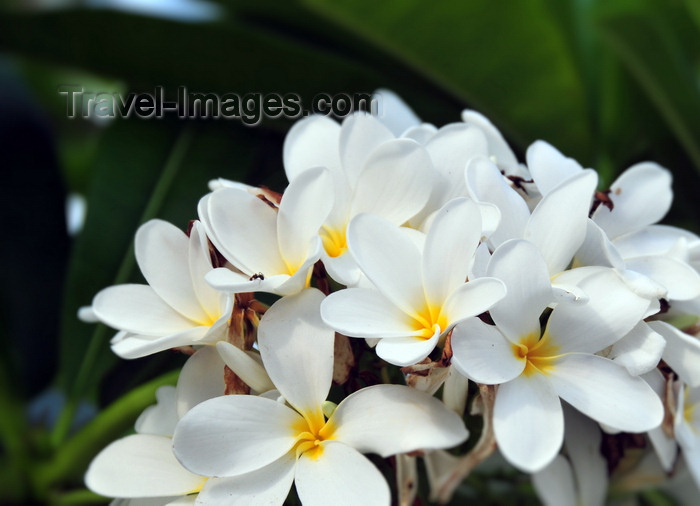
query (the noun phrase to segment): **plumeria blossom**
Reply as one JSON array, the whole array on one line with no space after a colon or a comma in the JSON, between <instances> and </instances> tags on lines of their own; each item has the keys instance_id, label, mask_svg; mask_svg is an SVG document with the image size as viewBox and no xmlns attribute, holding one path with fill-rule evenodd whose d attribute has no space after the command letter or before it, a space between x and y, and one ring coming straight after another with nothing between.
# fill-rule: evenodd
<instances>
[{"instance_id":1,"label":"plumeria blossom","mask_svg":"<svg viewBox=\"0 0 700 506\"><path fill-rule=\"evenodd\" d=\"M189 345L212 344L224 338L233 305L232 298L214 289L204 281L205 274L213 268L207 238L200 223L196 222L192 225L189 238L175 226L161 220L151 220L138 229L135 240L135 254L137 262L148 285L130 284L109 287L99 292L92 301L92 311L98 320L121 331L112 340L112 351L124 358L137 358L170 348Z\"/></svg>"},{"instance_id":2,"label":"plumeria blossom","mask_svg":"<svg viewBox=\"0 0 700 506\"><path fill-rule=\"evenodd\" d=\"M206 281L219 290L234 293L259 291L287 295L299 292L307 286L313 265L320 257L322 249L319 230L333 204L333 193L330 176L324 168L315 168L308 171L290 184L280 205L276 208L248 192L237 188L224 188L217 190L202 198L198 207L199 214L208 236L220 252L233 266L235 270L223 267L215 269L206 275Z\"/></svg>"},{"instance_id":3,"label":"plumeria blossom","mask_svg":"<svg viewBox=\"0 0 700 506\"><path fill-rule=\"evenodd\" d=\"M663 412L661 401L643 379L630 375L625 368L595 353L611 345L627 333L642 318L648 303L629 290L613 271L600 271L583 280L580 287L590 296L586 304L559 304L553 309L543 333L540 328L540 315L554 299L546 264L535 246L525 241L515 240L505 243L495 251L487 272L504 281L508 289L507 296L489 312L497 326L491 326L475 318L460 323L452 333L453 360L457 369L478 383L499 384L494 410L494 430L500 450L513 465L530 472L538 471L552 461L563 443L564 427L560 397L587 416L618 430L641 432L652 429L661 423Z\"/></svg>"},{"instance_id":4,"label":"plumeria blossom","mask_svg":"<svg viewBox=\"0 0 700 506\"><path fill-rule=\"evenodd\" d=\"M334 206L323 223L320 233L323 243L322 259L329 274L337 281L345 285L357 285L361 275L347 249L346 229L353 217L361 213L370 213L381 216L397 225L401 225L421 211L427 202L433 185L432 163L425 148L412 139L397 139L387 127L373 116L365 114L356 114L345 119L341 125L323 116L312 116L297 123L290 131L285 140L284 151L284 166L288 179L293 182L313 168L319 166L327 168L332 177L335 194Z\"/></svg>"},{"instance_id":5,"label":"plumeria blossom","mask_svg":"<svg viewBox=\"0 0 700 506\"><path fill-rule=\"evenodd\" d=\"M136 259L148 284L105 288L78 314L85 322L104 322L118 329L112 350L129 359L172 348L191 355L180 372L177 387L158 391L158 403L138 418L136 433L113 443L95 458L85 479L90 488L124 506L175 504L283 504L293 485L303 504L411 504L418 498L446 503L470 472L481 480L501 464L532 474L534 487L544 504L603 505L608 484L614 493L678 483L684 473L700 486L700 333L700 236L659 222L667 213L673 197L670 171L648 161L628 168L607 190L598 191L598 175L543 141L533 142L521 164L495 125L477 111L463 110L461 122L435 126L424 122L394 93L379 89L380 115L354 114L340 123L318 115L299 120L284 139L283 162L289 184L284 193L217 178L198 205L199 219L187 234L160 219L148 222L136 232ZM478 441L460 450L476 417L481 417ZM624 452L630 441L650 440L647 450ZM255 291L275 294L271 308L255 299ZM390 456L392 460L379 468L373 463Z\"/></svg>"},{"instance_id":6,"label":"plumeria blossom","mask_svg":"<svg viewBox=\"0 0 700 506\"><path fill-rule=\"evenodd\" d=\"M505 288L499 280L485 277L465 283L472 259L481 235L480 214L476 204L465 198L452 200L438 212L426 237L422 251L403 230L374 215L360 215L351 223L348 233L349 248L361 270L373 284L375 288L351 288L331 294L324 302L321 310L324 321L339 332L352 337L381 338L377 346L377 355L391 363L404 366L422 361L437 345L440 338L458 322L486 311L505 295Z\"/></svg>"},{"instance_id":7,"label":"plumeria blossom","mask_svg":"<svg viewBox=\"0 0 700 506\"><path fill-rule=\"evenodd\" d=\"M185 467L198 474L222 477L201 490L199 500L204 503L282 504L293 482L303 504L357 504L365 501L375 504L390 504L389 488L379 471L360 453L371 452L386 456L419 449L433 449L451 447L465 440L467 432L460 418L432 397L404 386L396 385L379 385L362 389L343 400L331 413L324 405L332 379L334 333L321 321L319 309L323 294L310 288L297 295L282 299L269 310L260 324L258 340L263 363L272 381L286 403L259 396L233 395L216 398L199 404L182 418L175 430L174 451Z\"/></svg>"}]
</instances>

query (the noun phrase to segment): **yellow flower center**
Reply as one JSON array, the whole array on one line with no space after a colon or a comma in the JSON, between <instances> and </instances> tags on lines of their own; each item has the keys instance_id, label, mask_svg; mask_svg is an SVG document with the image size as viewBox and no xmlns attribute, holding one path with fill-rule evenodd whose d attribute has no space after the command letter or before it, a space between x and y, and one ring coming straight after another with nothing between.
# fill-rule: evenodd
<instances>
[{"instance_id":1,"label":"yellow flower center","mask_svg":"<svg viewBox=\"0 0 700 506\"><path fill-rule=\"evenodd\" d=\"M320 232L320 236L325 250L328 255L333 258L338 257L345 253L347 250L346 229L345 225L341 228L332 228L327 226L323 226Z\"/></svg>"},{"instance_id":2,"label":"yellow flower center","mask_svg":"<svg viewBox=\"0 0 700 506\"><path fill-rule=\"evenodd\" d=\"M413 326L414 330L420 330L423 332L418 337L425 339L431 339L436 332L442 333L447 327L449 323L445 314L443 314L441 306L426 304L423 309L411 315L414 319Z\"/></svg>"},{"instance_id":3,"label":"yellow flower center","mask_svg":"<svg viewBox=\"0 0 700 506\"><path fill-rule=\"evenodd\" d=\"M334 439L335 426L332 422L326 421L320 409L318 412L300 419L294 426L294 430L298 431L297 440L294 448L297 460L303 453L314 459L319 458L323 452L323 447L321 442Z\"/></svg>"},{"instance_id":4,"label":"yellow flower center","mask_svg":"<svg viewBox=\"0 0 700 506\"><path fill-rule=\"evenodd\" d=\"M559 347L551 343L546 330L544 334L541 338L535 333L524 336L518 345L512 345L513 353L517 359L527 361L523 373L528 376L538 373L543 374L548 374L554 366L554 360L558 355L558 351Z\"/></svg>"}]
</instances>

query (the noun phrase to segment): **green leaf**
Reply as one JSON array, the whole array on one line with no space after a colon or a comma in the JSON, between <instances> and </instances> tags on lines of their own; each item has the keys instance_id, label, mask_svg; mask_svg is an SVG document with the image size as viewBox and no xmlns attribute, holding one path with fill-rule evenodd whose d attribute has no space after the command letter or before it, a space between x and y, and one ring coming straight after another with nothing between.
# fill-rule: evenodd
<instances>
[{"instance_id":1,"label":"green leaf","mask_svg":"<svg viewBox=\"0 0 700 506\"><path fill-rule=\"evenodd\" d=\"M329 20L359 35L404 64L427 76L442 88L484 113L523 146L538 138L546 139L567 153L585 161L591 132L587 122L585 94L574 59L565 40L564 27L559 25L543 0L505 2L497 7L488 0L428 3L418 1L377 3L371 0L308 0L304 3Z\"/></svg>"},{"instance_id":2,"label":"green leaf","mask_svg":"<svg viewBox=\"0 0 700 506\"><path fill-rule=\"evenodd\" d=\"M599 22L603 38L638 82L678 140L695 166L696 170L700 172L700 97L695 79L695 74L686 49L679 42L681 37L665 22L672 18L664 15L664 9L655 10L650 8L625 10L603 14Z\"/></svg>"},{"instance_id":3,"label":"green leaf","mask_svg":"<svg viewBox=\"0 0 700 506\"><path fill-rule=\"evenodd\" d=\"M105 327L86 324L77 319L77 311L81 306L88 305L99 290L110 285L139 279L133 255L133 237L138 226L149 219L159 217L172 222L184 230L189 220L196 218L196 203L207 191L207 181L222 176L241 180L245 179L255 153L250 148L254 131L235 125L178 125L164 121L117 120L103 136L97 156L95 173L88 197L88 212L84 230L77 238L71 259L65 293L61 332L60 382L73 399L94 391L101 375L118 360L109 350L108 341L114 332Z\"/></svg>"},{"instance_id":4,"label":"green leaf","mask_svg":"<svg viewBox=\"0 0 700 506\"><path fill-rule=\"evenodd\" d=\"M110 405L87 425L59 447L49 460L38 464L32 474L36 490L42 495L48 494L53 485L70 479L81 478L84 474L88 464L96 454L110 442L120 437L133 428L134 421L145 408L155 403L155 393L158 388L168 385L175 385L179 372L169 373L155 379L133 390Z\"/></svg>"},{"instance_id":5,"label":"green leaf","mask_svg":"<svg viewBox=\"0 0 700 506\"><path fill-rule=\"evenodd\" d=\"M257 8L244 5L224 21L215 23L184 23L117 12L82 9L36 14L6 14L0 18L0 49L89 71L105 77L126 80L131 89L147 92L159 85L174 91L178 86L185 86L191 91L219 93L295 93L302 97L306 108L317 93L370 92L380 87L405 88L411 98L420 97L427 82L415 73L377 53L376 49L362 45L357 39L306 9L279 4L268 13L261 14ZM423 98L423 102L439 116L457 118L453 99L433 87ZM373 55L371 66L359 55Z\"/></svg>"}]
</instances>

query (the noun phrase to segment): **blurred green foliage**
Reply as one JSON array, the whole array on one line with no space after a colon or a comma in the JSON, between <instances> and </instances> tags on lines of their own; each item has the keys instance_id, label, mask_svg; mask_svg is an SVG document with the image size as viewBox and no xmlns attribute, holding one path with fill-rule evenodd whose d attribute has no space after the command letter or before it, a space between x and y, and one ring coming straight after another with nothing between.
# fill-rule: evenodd
<instances>
[{"instance_id":1,"label":"blurred green foliage","mask_svg":"<svg viewBox=\"0 0 700 506\"><path fill-rule=\"evenodd\" d=\"M370 92L382 86L396 91L426 121L439 125L459 120L460 109L470 107L487 115L504 133L521 157L530 142L540 138L601 173L606 185L631 163L650 158L671 169L675 178L676 201L669 221L699 232L700 149L700 8L695 0L585 0L435 1L303 0L290 2L219 0L222 16L212 22L183 22L112 11L81 8L45 11L0 9L0 55L4 71L0 82L3 135L2 195L10 221L13 211L26 217L27 196L43 205L29 208L60 217L64 191L85 193L89 202L85 229L70 243L70 261L62 220L53 220L40 227L27 226L36 236L36 242L3 241L3 250L19 276L2 276L2 341L8 351L1 361L0 484L10 501L90 502L96 498L83 492L80 478L86 463L99 449L85 432L70 433L77 406L87 400L101 407L143 383L149 393L177 363L157 358L138 360L138 367L116 360L109 351L110 329L78 322L76 313L102 287L139 278L132 252L133 235L139 223L158 216L185 229L210 178L224 177L284 189L281 156L283 136L291 121L269 120L250 128L236 120L116 119L105 124L65 117L65 97L58 94L58 85L75 83L91 91L150 92L156 87L218 93L299 93L306 103L317 93ZM28 399L50 385L67 396L64 408L54 427L36 427L21 436ZM49 139L17 129L27 110L17 107L17 91L7 83L18 83ZM17 323L38 316L48 325L47 344L26 346L28 328ZM153 400L143 393L117 426L128 427L138 411ZM40 163L49 173L27 172L44 148L53 162ZM66 451L76 460L60 464L71 472L52 471L52 463ZM8 301L18 298L26 302L16 312ZM33 387L22 383L27 371L33 371ZM41 367L35 367L43 349L45 355ZM59 175L58 184L41 184ZM43 261L52 268L37 269Z\"/></svg>"}]
</instances>

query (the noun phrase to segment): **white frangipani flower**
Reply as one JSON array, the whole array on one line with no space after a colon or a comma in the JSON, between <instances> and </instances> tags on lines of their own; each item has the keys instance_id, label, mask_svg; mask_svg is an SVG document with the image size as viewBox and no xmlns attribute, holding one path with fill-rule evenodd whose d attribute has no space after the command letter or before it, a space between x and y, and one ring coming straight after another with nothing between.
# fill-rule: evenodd
<instances>
[{"instance_id":1,"label":"white frangipani flower","mask_svg":"<svg viewBox=\"0 0 700 506\"><path fill-rule=\"evenodd\" d=\"M662 402L641 378L631 376L623 366L595 354L619 340L641 319L648 305L647 301L631 292L613 271L600 271L584 279L580 287L590 297L586 304L559 304L554 308L542 333L539 319L543 311L554 299L546 265L535 246L526 241L514 240L505 243L495 251L487 273L504 281L508 290L506 297L489 311L497 326L488 325L475 318L459 323L452 333L453 363L457 369L475 381L486 384L500 384L494 407L494 430L500 450L513 465L530 472L538 471L552 461L562 444L564 429L560 397L586 415L615 429L633 432L647 431L660 424L663 416Z\"/></svg>"},{"instance_id":2,"label":"white frangipani flower","mask_svg":"<svg viewBox=\"0 0 700 506\"><path fill-rule=\"evenodd\" d=\"M322 247L318 232L333 204L333 194L330 175L324 168L314 168L304 173L290 184L278 209L246 191L233 188L220 189L202 198L198 207L199 214L209 237L218 250L237 270L218 268L208 273L205 278L211 285L222 291L235 293L260 291L284 295L297 293L307 286L314 263L320 258Z\"/></svg>"},{"instance_id":3,"label":"white frangipani flower","mask_svg":"<svg viewBox=\"0 0 700 506\"><path fill-rule=\"evenodd\" d=\"M324 301L321 310L324 321L339 332L352 337L381 338L377 346L377 354L388 362L402 366L414 364L424 359L435 348L440 338L458 322L486 311L505 295L505 288L498 279L484 278L465 282L481 233L479 209L472 201L463 198L451 201L438 212L426 237L422 252L403 230L374 215L360 215L351 223L348 233L349 248L359 266L376 288L350 288L333 293Z\"/></svg>"},{"instance_id":4,"label":"white frangipani flower","mask_svg":"<svg viewBox=\"0 0 700 506\"><path fill-rule=\"evenodd\" d=\"M360 272L347 251L346 229L353 216L366 212L381 216L397 225L401 225L422 210L428 200L433 184L433 171L429 155L421 145L410 139L396 139L393 133L376 118L366 114L356 114L345 119L341 125L325 117L313 116L298 122L290 131L285 139L284 152L284 164L288 179L293 182L315 166L327 167L331 175L335 194L334 205L319 231L323 242L322 260L329 274L338 282L350 286L359 283Z\"/></svg>"},{"instance_id":5,"label":"white frangipani flower","mask_svg":"<svg viewBox=\"0 0 700 506\"><path fill-rule=\"evenodd\" d=\"M175 430L174 449L179 459L188 469L203 475L222 477L201 489L199 500L206 503L282 504L293 482L303 504L390 504L389 488L381 474L360 452L370 452L385 456L420 449L434 449L451 447L465 440L467 432L459 416L445 408L437 399L401 385L378 385L355 392L342 401L326 420L323 407L332 379L334 332L320 320L319 308L323 295L315 289L308 289L299 294L282 299L270 308L259 326L259 344L263 362L272 381L288 404L261 397L245 395L230 395L209 400L195 407L182 418Z\"/></svg>"},{"instance_id":6,"label":"white frangipani flower","mask_svg":"<svg viewBox=\"0 0 700 506\"><path fill-rule=\"evenodd\" d=\"M92 311L101 322L121 330L112 341L112 351L124 358L137 358L170 348L189 345L212 344L225 337L233 302L231 298L211 288L204 280L204 276L212 267L208 242L200 223L196 221L192 226L189 238L175 226L160 220L151 220L138 229L135 239L135 256L142 273L149 285L128 284L109 287L99 292L93 299Z\"/></svg>"}]
</instances>

